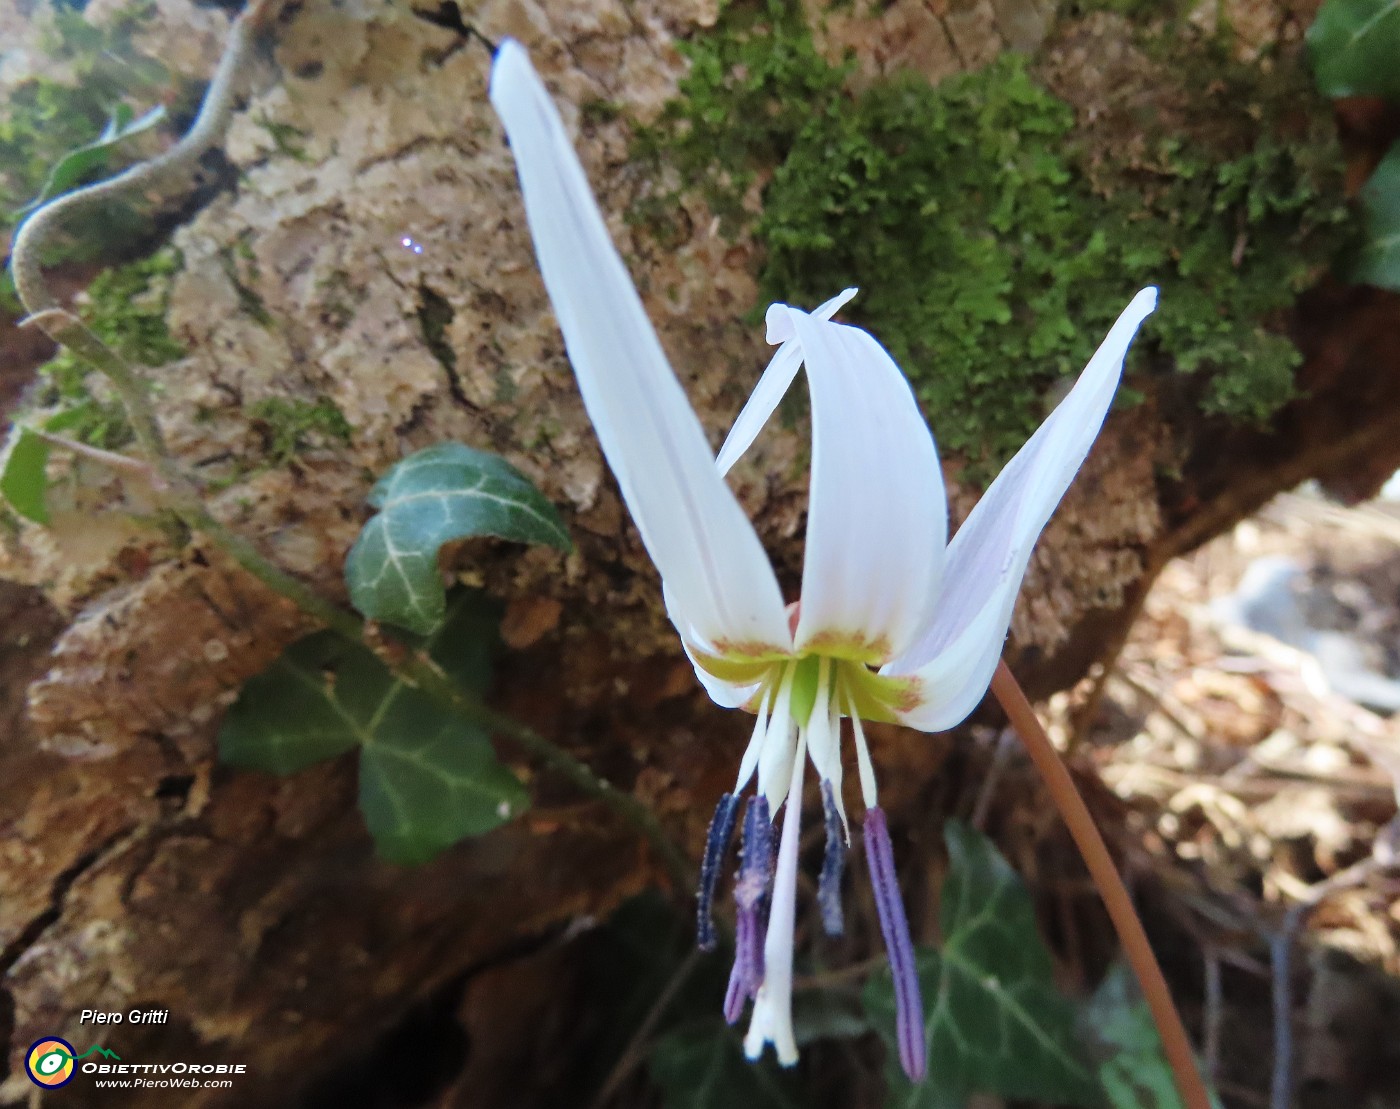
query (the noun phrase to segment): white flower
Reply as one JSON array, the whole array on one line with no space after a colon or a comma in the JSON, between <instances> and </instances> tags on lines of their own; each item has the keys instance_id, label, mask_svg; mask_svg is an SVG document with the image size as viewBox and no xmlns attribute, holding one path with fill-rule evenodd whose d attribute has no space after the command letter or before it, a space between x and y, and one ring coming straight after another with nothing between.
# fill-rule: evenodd
<instances>
[{"instance_id":1,"label":"white flower","mask_svg":"<svg viewBox=\"0 0 1400 1109\"><path fill-rule=\"evenodd\" d=\"M717 704L753 711L758 719L734 788L716 815L702 888L702 927L739 795L756 772L763 813L775 815L791 792L797 799L783 823L771 893L754 895L768 880L767 849L745 846L749 914L768 908L766 927L752 916L743 930L728 1009L733 1017L746 996L757 995L745 1049L755 1058L770 1041L785 1065L797 1059L790 1008L800 798L805 760L809 756L828 800L829 828L846 824L841 801L840 721L851 719L878 907L896 979L902 1061L913 1078L923 1075L923 1044L917 978L861 720L894 721L929 732L954 727L982 700L996 666L1032 547L1096 438L1117 386L1125 353L1141 321L1156 307L1155 288L1135 296L1065 399L1000 474L951 541L947 543L947 507L936 448L903 373L871 334L830 319L856 292L849 289L811 313L778 303L767 311L767 338L779 347L716 459L650 324L557 113L520 44L508 41L497 52L490 93L512 145L540 266L590 418L640 535L663 580L666 607L700 679ZM804 365L811 397L813 439L808 522L800 602L789 611L757 534L724 480Z\"/></svg>"}]
</instances>

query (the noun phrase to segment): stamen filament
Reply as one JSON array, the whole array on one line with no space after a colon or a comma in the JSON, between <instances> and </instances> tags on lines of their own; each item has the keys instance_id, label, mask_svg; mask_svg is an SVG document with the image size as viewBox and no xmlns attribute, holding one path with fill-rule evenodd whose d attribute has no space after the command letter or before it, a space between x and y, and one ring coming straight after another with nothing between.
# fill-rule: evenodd
<instances>
[{"instance_id":1,"label":"stamen filament","mask_svg":"<svg viewBox=\"0 0 1400 1109\"><path fill-rule=\"evenodd\" d=\"M853 698L847 695L845 709L851 720L855 743L859 776L864 804L868 810L878 807L877 790L873 766L861 720L856 711Z\"/></svg>"}]
</instances>

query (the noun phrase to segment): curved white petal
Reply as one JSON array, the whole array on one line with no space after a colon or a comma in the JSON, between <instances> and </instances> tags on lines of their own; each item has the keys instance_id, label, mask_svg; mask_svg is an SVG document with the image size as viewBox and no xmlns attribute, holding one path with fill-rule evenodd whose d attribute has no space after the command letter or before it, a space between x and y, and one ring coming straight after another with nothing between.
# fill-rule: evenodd
<instances>
[{"instance_id":1,"label":"curved white petal","mask_svg":"<svg viewBox=\"0 0 1400 1109\"><path fill-rule=\"evenodd\" d=\"M764 371L721 448L716 463L720 473L726 474L751 445L791 385L801 364L800 348L787 340L791 338L791 329L780 339L773 328L774 306L769 308L770 328L767 341L779 344L779 348ZM818 307L811 315L827 321L857 294L857 288L848 288Z\"/></svg>"},{"instance_id":2,"label":"curved white petal","mask_svg":"<svg viewBox=\"0 0 1400 1109\"><path fill-rule=\"evenodd\" d=\"M683 649L692 665L699 681L716 704L724 708L739 708L749 703L761 687L762 682L743 683L725 680L707 671L697 657L697 653L714 656L719 652L714 644L705 640L678 609L672 589L663 578L662 589L664 607L681 641Z\"/></svg>"},{"instance_id":3,"label":"curved white petal","mask_svg":"<svg viewBox=\"0 0 1400 1109\"><path fill-rule=\"evenodd\" d=\"M708 672L697 662L687 646L686 651L691 660L697 678L715 704L722 708L731 709L741 708L750 703L761 688L761 683L741 685L718 678Z\"/></svg>"},{"instance_id":4,"label":"curved white petal","mask_svg":"<svg viewBox=\"0 0 1400 1109\"><path fill-rule=\"evenodd\" d=\"M541 272L557 317L590 419L650 556L672 592L675 607L702 636L715 643L784 646L790 641L780 591L770 564L748 519L716 470L704 432L666 358L625 267L614 246L556 111L520 44L506 40L497 53L491 80L491 99L510 139Z\"/></svg>"},{"instance_id":5,"label":"curved white petal","mask_svg":"<svg viewBox=\"0 0 1400 1109\"><path fill-rule=\"evenodd\" d=\"M1117 387L1126 352L1142 321L1156 308L1156 288L1142 290L1123 312L1071 391L994 481L950 543L943 587L927 629L905 655L886 666L884 672L900 675L915 674L925 683L925 703L902 718L908 725L929 730L944 730L961 721L983 697L999 658L1019 590L1034 544L1085 458L1103 422Z\"/></svg>"},{"instance_id":6,"label":"curved white petal","mask_svg":"<svg viewBox=\"0 0 1400 1109\"><path fill-rule=\"evenodd\" d=\"M942 476L935 446L906 379L884 348L862 329L823 321L789 307L786 314L803 354L812 401L812 469L800 616L794 639L797 649L830 650L880 662L901 653L917 634L932 591L938 586L946 536L947 512Z\"/></svg>"}]
</instances>

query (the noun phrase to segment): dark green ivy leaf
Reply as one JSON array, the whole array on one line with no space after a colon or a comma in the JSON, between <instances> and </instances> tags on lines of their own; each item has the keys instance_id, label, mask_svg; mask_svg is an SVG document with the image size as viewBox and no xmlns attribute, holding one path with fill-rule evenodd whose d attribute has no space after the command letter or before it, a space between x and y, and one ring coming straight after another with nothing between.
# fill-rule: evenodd
<instances>
[{"instance_id":1,"label":"dark green ivy leaf","mask_svg":"<svg viewBox=\"0 0 1400 1109\"><path fill-rule=\"evenodd\" d=\"M425 694L397 680L369 650L326 631L297 641L266 671L248 682L225 718L219 737L220 756L226 764L284 775L360 746L360 806L379 853L391 862L421 863L464 837L483 834L523 811L528 802L524 787L496 759L487 733L447 712ZM481 594L465 590L454 597L438 635L425 645L445 672L478 695L488 682L496 616Z\"/></svg>"},{"instance_id":2,"label":"dark green ivy leaf","mask_svg":"<svg viewBox=\"0 0 1400 1109\"><path fill-rule=\"evenodd\" d=\"M1400 142L1391 148L1360 193L1365 222L1364 243L1350 276L1354 282L1400 291ZM1400 43L1396 45L1395 68L1400 71Z\"/></svg>"},{"instance_id":3,"label":"dark green ivy leaf","mask_svg":"<svg viewBox=\"0 0 1400 1109\"><path fill-rule=\"evenodd\" d=\"M1373 95L1400 100L1400 3L1395 0L1327 0L1306 34L1319 91L1330 97Z\"/></svg>"},{"instance_id":4,"label":"dark green ivy leaf","mask_svg":"<svg viewBox=\"0 0 1400 1109\"><path fill-rule=\"evenodd\" d=\"M47 484L46 467L51 447L29 428L17 424L12 428L0 458L0 494L19 515L40 524L46 524L50 521L45 500Z\"/></svg>"},{"instance_id":5,"label":"dark green ivy leaf","mask_svg":"<svg viewBox=\"0 0 1400 1109\"><path fill-rule=\"evenodd\" d=\"M779 1069L770 1054L755 1063L745 1058L739 1033L717 1016L668 1033L658 1039L648 1060L651 1078L661 1090L664 1109L797 1109L799 1101L791 1076Z\"/></svg>"},{"instance_id":6,"label":"dark green ivy leaf","mask_svg":"<svg viewBox=\"0 0 1400 1109\"><path fill-rule=\"evenodd\" d=\"M942 951L919 949L917 958L925 1008L928 1078L914 1086L893 1065L886 1106L908 1109L945 1109L963 1104L970 1093L983 1092L1065 1105L1094 1106L1102 1100L1094 1074L1076 1045L1074 1005L1054 987L1051 957L1037 931L1030 897L1017 875L984 836L953 820L944 828L951 861L941 898ZM894 1056L895 1010L892 982L887 972L867 984L865 1004Z\"/></svg>"},{"instance_id":7,"label":"dark green ivy leaf","mask_svg":"<svg viewBox=\"0 0 1400 1109\"><path fill-rule=\"evenodd\" d=\"M554 507L521 473L498 456L448 441L414 453L393 466L374 487L368 501L381 511L366 525L346 560L346 579L354 605L369 618L390 622L426 635L443 620L445 594L437 563L438 548L449 541L480 535L571 550L571 541Z\"/></svg>"}]
</instances>

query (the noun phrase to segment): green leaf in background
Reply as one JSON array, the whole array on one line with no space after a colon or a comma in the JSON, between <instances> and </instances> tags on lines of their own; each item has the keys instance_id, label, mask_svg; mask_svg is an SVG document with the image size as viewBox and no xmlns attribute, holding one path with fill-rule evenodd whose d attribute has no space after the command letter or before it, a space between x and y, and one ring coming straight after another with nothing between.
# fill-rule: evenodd
<instances>
[{"instance_id":1,"label":"green leaf in background","mask_svg":"<svg viewBox=\"0 0 1400 1109\"><path fill-rule=\"evenodd\" d=\"M369 503L381 511L364 528L346 560L346 578L353 604L369 618L393 623L426 635L443 620L445 593L437 563L438 548L450 541L478 535L571 550L571 541L555 509L521 473L498 456L448 441L414 453L393 466L370 492Z\"/></svg>"},{"instance_id":2,"label":"green leaf in background","mask_svg":"<svg viewBox=\"0 0 1400 1109\"><path fill-rule=\"evenodd\" d=\"M98 139L70 151L55 165L38 195L13 215L18 218L41 206L48 200L69 190L81 182L91 171L104 167L109 161L116 147L131 137L151 129L164 120L166 111L163 105L152 108L136 119L131 108L122 102L114 109L106 127Z\"/></svg>"},{"instance_id":3,"label":"green leaf in background","mask_svg":"<svg viewBox=\"0 0 1400 1109\"><path fill-rule=\"evenodd\" d=\"M800 1049L819 1040L854 1039L873 1031L870 1016L861 1002L858 989L850 988L802 990L793 997L793 1024L796 1043Z\"/></svg>"},{"instance_id":4,"label":"green leaf in background","mask_svg":"<svg viewBox=\"0 0 1400 1109\"><path fill-rule=\"evenodd\" d=\"M664 1109L798 1109L799 1099L791 1076L777 1066L770 1053L756 1063L749 1062L743 1053L741 1034L718 1017L670 1032L658 1039L649 1056L649 1074L661 1091Z\"/></svg>"},{"instance_id":5,"label":"green leaf in background","mask_svg":"<svg viewBox=\"0 0 1400 1109\"><path fill-rule=\"evenodd\" d=\"M962 1104L970 1093L983 1092L1066 1105L1093 1106L1103 1101L1093 1070L1082 1058L1076 1039L1073 1004L1054 987L1051 958L1037 931L1031 900L1019 878L985 837L952 820L944 827L951 865L941 895L942 950L920 949L917 956L926 1014L925 1036L928 1049L928 1078L914 1086L893 1065L886 1105L914 1109L941 1109ZM891 979L886 972L866 985L865 1005L894 1054L895 1008Z\"/></svg>"},{"instance_id":6,"label":"green leaf in background","mask_svg":"<svg viewBox=\"0 0 1400 1109\"><path fill-rule=\"evenodd\" d=\"M1319 91L1330 97L1373 95L1400 100L1400 0L1327 0L1306 35Z\"/></svg>"},{"instance_id":7,"label":"green leaf in background","mask_svg":"<svg viewBox=\"0 0 1400 1109\"><path fill-rule=\"evenodd\" d=\"M295 642L266 671L248 680L223 720L218 741L221 761L238 768L262 770L282 777L343 753L363 741L365 723L392 679L373 653L330 632L319 632Z\"/></svg>"},{"instance_id":8,"label":"green leaf in background","mask_svg":"<svg viewBox=\"0 0 1400 1109\"><path fill-rule=\"evenodd\" d=\"M1364 243L1349 277L1355 282L1400 291L1400 143L1396 143L1380 163L1360 193L1366 227ZM1394 66L1400 71L1400 45L1398 45Z\"/></svg>"},{"instance_id":9,"label":"green leaf in background","mask_svg":"<svg viewBox=\"0 0 1400 1109\"><path fill-rule=\"evenodd\" d=\"M284 775L360 746L360 806L381 857L400 863L421 863L462 838L486 833L526 809L528 797L518 780L496 758L487 733L445 711L425 694L398 681L368 649L323 631L295 643L268 670L249 681L225 718L219 737L220 756L226 764ZM488 683L496 620L494 610L480 593L465 590L453 597L438 635L424 645L448 675L478 695Z\"/></svg>"},{"instance_id":10,"label":"green leaf in background","mask_svg":"<svg viewBox=\"0 0 1400 1109\"><path fill-rule=\"evenodd\" d=\"M11 430L0 456L0 494L19 515L39 524L46 524L50 521L45 500L47 484L46 468L50 450L49 444L34 434L30 428L16 424Z\"/></svg>"},{"instance_id":11,"label":"green leaf in background","mask_svg":"<svg viewBox=\"0 0 1400 1109\"><path fill-rule=\"evenodd\" d=\"M1182 1104L1152 1016L1132 974L1126 965L1115 964L1083 1011L1083 1023L1102 1060L1098 1066L1099 1079L1113 1109L1181 1109ZM1219 1109L1220 1101L1212 1089L1211 1103Z\"/></svg>"}]
</instances>

